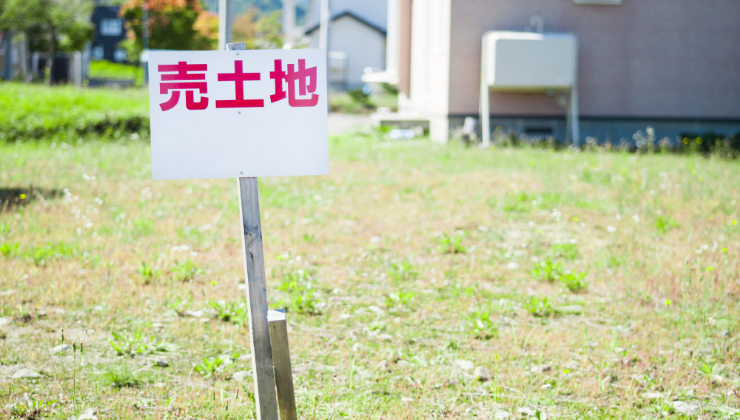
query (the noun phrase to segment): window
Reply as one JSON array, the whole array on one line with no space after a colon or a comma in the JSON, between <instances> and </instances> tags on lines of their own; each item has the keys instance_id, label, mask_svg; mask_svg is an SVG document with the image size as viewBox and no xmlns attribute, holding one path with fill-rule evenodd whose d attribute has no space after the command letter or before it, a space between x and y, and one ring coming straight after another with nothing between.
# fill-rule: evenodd
<instances>
[{"instance_id":1,"label":"window","mask_svg":"<svg viewBox=\"0 0 740 420\"><path fill-rule=\"evenodd\" d=\"M104 57L104 47L102 46L96 46L92 48L92 58L95 60L102 60Z\"/></svg>"},{"instance_id":2,"label":"window","mask_svg":"<svg viewBox=\"0 0 740 420\"><path fill-rule=\"evenodd\" d=\"M99 32L101 36L120 36L122 32L122 19L101 19L100 25Z\"/></svg>"},{"instance_id":3,"label":"window","mask_svg":"<svg viewBox=\"0 0 740 420\"><path fill-rule=\"evenodd\" d=\"M119 49L121 48L115 50L114 55L114 61L119 62L125 61L127 58L127 52L123 49Z\"/></svg>"}]
</instances>

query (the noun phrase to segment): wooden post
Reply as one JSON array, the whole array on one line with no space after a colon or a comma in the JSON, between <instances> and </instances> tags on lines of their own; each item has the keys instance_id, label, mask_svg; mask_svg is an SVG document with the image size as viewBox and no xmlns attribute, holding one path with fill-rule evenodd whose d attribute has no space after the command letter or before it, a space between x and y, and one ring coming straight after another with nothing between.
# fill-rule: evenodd
<instances>
[{"instance_id":1,"label":"wooden post","mask_svg":"<svg viewBox=\"0 0 740 420\"><path fill-rule=\"evenodd\" d=\"M254 390L257 414L257 420L278 420L277 406L271 344L267 316L268 307L266 293L266 281L258 193L257 178L253 177L238 178L238 187L243 230L243 245L245 253L245 269L247 280L247 300L249 315L250 339L252 350L252 361L254 380ZM226 50L246 50L245 42L226 45Z\"/></svg>"},{"instance_id":2,"label":"wooden post","mask_svg":"<svg viewBox=\"0 0 740 420\"><path fill-rule=\"evenodd\" d=\"M258 420L278 420L271 344L267 316L268 307L266 293L266 281L261 227L258 198L257 178L239 178L239 195L243 229L243 242L245 253L245 268L247 279L247 299L249 315L250 339L252 350L252 361L255 389L255 398Z\"/></svg>"},{"instance_id":3,"label":"wooden post","mask_svg":"<svg viewBox=\"0 0 740 420\"><path fill-rule=\"evenodd\" d=\"M280 416L280 420L298 420L296 408L288 339L287 324L286 317L284 313L272 310L268 312L268 320L273 356L275 378Z\"/></svg>"}]
</instances>

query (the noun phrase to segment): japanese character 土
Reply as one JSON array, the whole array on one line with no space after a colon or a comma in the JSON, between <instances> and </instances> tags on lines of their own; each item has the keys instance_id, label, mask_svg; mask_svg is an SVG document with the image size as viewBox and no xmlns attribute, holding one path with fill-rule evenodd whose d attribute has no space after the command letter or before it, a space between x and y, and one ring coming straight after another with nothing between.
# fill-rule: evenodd
<instances>
[{"instance_id":1,"label":"japanese character \u571f","mask_svg":"<svg viewBox=\"0 0 740 420\"><path fill-rule=\"evenodd\" d=\"M207 84L205 81L205 71L207 71L207 64L189 64L183 60L174 65L158 65L158 71L161 73L171 73L176 72L176 74L162 74L160 86L160 94L165 94L170 93L170 98L165 102L160 104L161 111L168 111L175 107L179 101L181 91L185 90L186 102L186 108L189 110L203 110L207 108L208 104L208 98L202 95L207 93ZM194 91L197 91L201 94L200 101L196 102L194 99Z\"/></svg>"},{"instance_id":2,"label":"japanese character \u571f","mask_svg":"<svg viewBox=\"0 0 740 420\"><path fill-rule=\"evenodd\" d=\"M264 107L264 101L261 99L244 99L244 81L260 81L260 73L243 73L243 62L240 60L235 60L234 65L235 69L234 73L218 73L218 81L230 81L235 82L235 99L231 100L216 100L216 108L235 108L258 107Z\"/></svg>"},{"instance_id":3,"label":"japanese character \u571f","mask_svg":"<svg viewBox=\"0 0 740 420\"><path fill-rule=\"evenodd\" d=\"M287 64L287 73L283 71L282 60L274 60L274 70L270 72L270 78L274 80L275 86L275 93L269 96L272 103L288 98L289 107L312 107L317 105L320 96L314 93L317 87L317 67L306 68L305 59L299 59L297 71L293 64ZM287 82L288 88L287 96L284 88L284 82ZM309 98L299 99L298 94L302 97L307 96L311 94ZM298 85L298 89L296 89L296 81Z\"/></svg>"}]
</instances>

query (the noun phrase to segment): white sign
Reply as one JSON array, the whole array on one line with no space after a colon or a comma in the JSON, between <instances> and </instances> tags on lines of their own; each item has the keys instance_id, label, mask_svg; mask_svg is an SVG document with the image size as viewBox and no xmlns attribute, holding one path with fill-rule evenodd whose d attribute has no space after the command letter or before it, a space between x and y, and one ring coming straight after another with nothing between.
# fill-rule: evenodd
<instances>
[{"instance_id":1,"label":"white sign","mask_svg":"<svg viewBox=\"0 0 740 420\"><path fill-rule=\"evenodd\" d=\"M176 179L316 175L328 174L326 50L299 49L294 50L188 51L149 51L151 133L153 180Z\"/></svg>"}]
</instances>

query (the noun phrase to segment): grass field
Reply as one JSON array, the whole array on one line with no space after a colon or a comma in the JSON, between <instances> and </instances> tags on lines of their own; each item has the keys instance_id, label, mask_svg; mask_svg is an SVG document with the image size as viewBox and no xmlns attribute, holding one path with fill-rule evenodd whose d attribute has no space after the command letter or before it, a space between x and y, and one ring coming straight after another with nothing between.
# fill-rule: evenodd
<instances>
[{"instance_id":1,"label":"grass field","mask_svg":"<svg viewBox=\"0 0 740 420\"><path fill-rule=\"evenodd\" d=\"M287 307L296 391L301 419L368 418L656 418L665 417L738 418L740 414L740 304L738 200L739 164L695 156L555 152L527 149L477 150L425 141L391 142L375 132L331 138L331 175L322 177L260 179L260 191L270 307ZM251 375L241 382L231 376L251 369L244 303L244 276L235 180L152 181L147 141L94 143L11 143L0 146L0 257L0 397L5 417L66 419L94 408L102 419L243 419L254 415ZM24 366L42 376L35 378L11 378Z\"/></svg>"}]
</instances>

